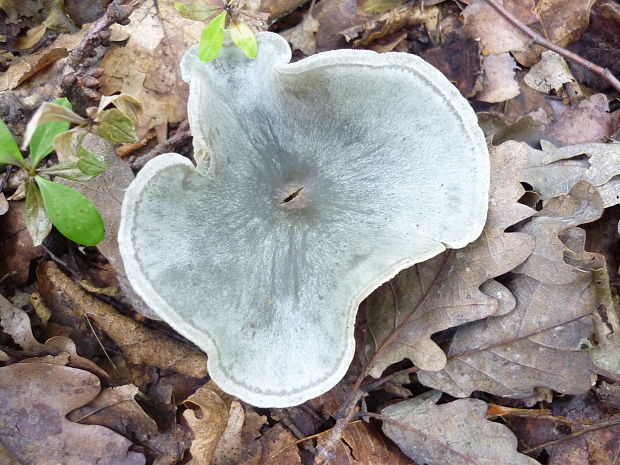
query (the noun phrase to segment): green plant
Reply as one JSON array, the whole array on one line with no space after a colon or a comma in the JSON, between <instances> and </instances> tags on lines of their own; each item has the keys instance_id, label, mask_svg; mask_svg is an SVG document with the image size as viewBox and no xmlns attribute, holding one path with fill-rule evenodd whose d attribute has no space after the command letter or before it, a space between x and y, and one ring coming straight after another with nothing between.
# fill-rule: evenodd
<instances>
[{"instance_id":1,"label":"green plant","mask_svg":"<svg viewBox=\"0 0 620 465\"><path fill-rule=\"evenodd\" d=\"M199 58L205 62L211 61L218 56L222 48L224 40L226 26L228 22L228 29L232 40L244 53L248 58L253 59L257 56L258 49L254 31L265 24L268 14L241 9L245 4L245 0L230 0L223 6L219 7L200 2L187 3L175 2L174 5L182 17L197 21L209 21L202 33L198 51Z\"/></svg>"},{"instance_id":2,"label":"green plant","mask_svg":"<svg viewBox=\"0 0 620 465\"><path fill-rule=\"evenodd\" d=\"M96 208L89 199L70 187L53 181L51 177L56 176L74 181L86 182L104 172L106 168L103 156L90 152L81 145L86 133L91 132L115 143L138 141L134 126L139 118L140 106L131 96L122 95L103 98L99 106L87 109L90 118L84 118L73 112L70 102L64 97L42 105L33 116L26 128L22 150L28 149L29 157L25 159L13 136L5 123L0 120L0 164L14 165L24 170L27 175L25 180L14 197L25 198L24 221L35 245L41 244L53 226L67 238L83 245L97 245L104 237L104 222ZM41 162L55 150L60 162L47 166L42 166ZM105 109L109 104L114 104L115 108ZM72 123L78 125L70 129Z\"/></svg>"}]
</instances>

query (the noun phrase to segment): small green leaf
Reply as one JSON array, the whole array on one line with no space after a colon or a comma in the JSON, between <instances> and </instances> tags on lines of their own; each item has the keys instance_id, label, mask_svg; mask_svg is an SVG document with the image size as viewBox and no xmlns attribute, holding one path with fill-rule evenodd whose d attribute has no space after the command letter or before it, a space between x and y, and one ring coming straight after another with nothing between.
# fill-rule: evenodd
<instances>
[{"instance_id":1,"label":"small green leaf","mask_svg":"<svg viewBox=\"0 0 620 465\"><path fill-rule=\"evenodd\" d=\"M99 213L91 201L80 193L62 184L53 182L36 175L35 179L40 190L45 209L52 223L61 234L73 241L85 245L95 245L104 239L104 223Z\"/></svg>"},{"instance_id":2,"label":"small green leaf","mask_svg":"<svg viewBox=\"0 0 620 465\"><path fill-rule=\"evenodd\" d=\"M213 16L217 11L221 10L221 7L214 6L201 2L187 3L175 2L174 6L182 17L196 21L205 21Z\"/></svg>"},{"instance_id":3,"label":"small green leaf","mask_svg":"<svg viewBox=\"0 0 620 465\"><path fill-rule=\"evenodd\" d=\"M216 58L222 49L224 38L226 11L223 11L213 19L203 30L198 50L198 55L201 61L205 62L209 62Z\"/></svg>"},{"instance_id":4,"label":"small green leaf","mask_svg":"<svg viewBox=\"0 0 620 465\"><path fill-rule=\"evenodd\" d=\"M255 35L248 25L242 22L230 26L230 33L233 41L244 53L249 59L254 59L257 55L257 43Z\"/></svg>"},{"instance_id":5,"label":"small green leaf","mask_svg":"<svg viewBox=\"0 0 620 465\"><path fill-rule=\"evenodd\" d=\"M80 145L77 148L77 154L79 158L77 165L80 170L86 175L94 177L102 173L106 170L106 166L103 155L92 153L87 150Z\"/></svg>"},{"instance_id":6,"label":"small green leaf","mask_svg":"<svg viewBox=\"0 0 620 465\"><path fill-rule=\"evenodd\" d=\"M138 140L134 125L130 118L117 108L113 108L105 111L101 119L101 122L97 129L97 134L103 138L115 143L136 143Z\"/></svg>"},{"instance_id":7,"label":"small green leaf","mask_svg":"<svg viewBox=\"0 0 620 465\"><path fill-rule=\"evenodd\" d=\"M35 130L29 143L30 157L33 169L47 156L54 150L54 139L61 133L68 131L70 124L68 121L54 121L41 124ZM55 100L51 103L70 110L72 109L71 103L65 98Z\"/></svg>"},{"instance_id":8,"label":"small green leaf","mask_svg":"<svg viewBox=\"0 0 620 465\"><path fill-rule=\"evenodd\" d=\"M6 124L0 119L0 164L12 164L18 166L23 166L24 160L20 150L14 138Z\"/></svg>"},{"instance_id":9,"label":"small green leaf","mask_svg":"<svg viewBox=\"0 0 620 465\"><path fill-rule=\"evenodd\" d=\"M44 240L50 232L52 228L52 224L49 217L46 213L40 191L35 182L31 178L26 181L26 195L24 213L24 223L32 238L34 247L42 244Z\"/></svg>"}]
</instances>

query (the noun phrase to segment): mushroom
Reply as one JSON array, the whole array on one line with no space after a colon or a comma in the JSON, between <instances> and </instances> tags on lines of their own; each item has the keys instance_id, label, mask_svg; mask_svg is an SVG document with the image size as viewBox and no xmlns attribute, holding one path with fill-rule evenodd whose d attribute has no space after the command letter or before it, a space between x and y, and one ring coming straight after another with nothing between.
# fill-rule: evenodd
<instances>
[{"instance_id":1,"label":"mushroom","mask_svg":"<svg viewBox=\"0 0 620 465\"><path fill-rule=\"evenodd\" d=\"M489 162L485 140L470 105L438 70L411 54L347 50L324 52L290 64L291 52L287 42L275 33L258 33L259 52L255 60L248 60L227 36L221 55L208 64L198 60L196 46L187 51L181 64L183 79L190 83L188 110L197 157L205 160L196 167L184 156L171 153L154 158L141 170L126 192L119 235L120 248L129 279L136 292L172 327L207 352L209 373L222 389L257 407L283 407L299 404L330 389L343 377L354 354L354 324L358 305L373 290L405 268L428 259L449 248L461 248L481 235L488 204Z\"/></svg>"}]
</instances>

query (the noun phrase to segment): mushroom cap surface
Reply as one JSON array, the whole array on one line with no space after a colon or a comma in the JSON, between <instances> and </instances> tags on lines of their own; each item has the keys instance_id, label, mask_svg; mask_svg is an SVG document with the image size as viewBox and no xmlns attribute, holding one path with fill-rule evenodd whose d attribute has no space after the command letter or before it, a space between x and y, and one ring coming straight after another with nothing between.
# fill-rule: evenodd
<instances>
[{"instance_id":1,"label":"mushroom cap surface","mask_svg":"<svg viewBox=\"0 0 620 465\"><path fill-rule=\"evenodd\" d=\"M378 54L370 51L342 50L320 53L290 65L290 46L276 33L258 33L258 58L249 61L227 37L221 54L209 64L199 61L196 46L187 51L181 66L184 79L190 83L188 110L196 154L209 154L208 161L197 167L179 154L164 154L148 162L126 192L118 240L129 280L137 293L169 324L208 353L208 372L222 389L255 406L280 407L295 405L326 392L343 377L355 351L354 324L358 305L372 291L406 267L428 259L448 248L461 248L479 236L485 223L488 199L489 161L484 136L468 103L439 71L416 56L400 53Z\"/></svg>"}]
</instances>

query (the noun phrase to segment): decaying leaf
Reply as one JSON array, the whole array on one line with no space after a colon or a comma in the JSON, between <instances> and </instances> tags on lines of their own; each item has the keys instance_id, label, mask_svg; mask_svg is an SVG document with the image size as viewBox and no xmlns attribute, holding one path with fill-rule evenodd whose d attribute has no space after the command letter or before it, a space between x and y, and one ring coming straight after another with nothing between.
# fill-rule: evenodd
<instances>
[{"instance_id":1,"label":"decaying leaf","mask_svg":"<svg viewBox=\"0 0 620 465\"><path fill-rule=\"evenodd\" d=\"M366 351L372 354L398 326L405 325L394 342L380 352L371 372L371 376L379 376L388 365L407 358L422 369L441 370L446 362L445 353L430 339L431 335L442 330L480 319L498 312L499 304L495 294L503 287L498 283L493 284L493 296L486 295L478 289L483 283L511 270L529 256L534 246L533 238L529 234L504 232L506 228L532 215L533 210L516 202L525 192L515 178L525 162L525 148L516 143L506 143L491 150L491 183L489 209L486 226L478 240L464 248L445 253L401 272L392 281L373 293L366 301L368 324L372 340L367 340Z\"/></svg>"},{"instance_id":2,"label":"decaying leaf","mask_svg":"<svg viewBox=\"0 0 620 465\"><path fill-rule=\"evenodd\" d=\"M133 443L103 426L81 425L65 419L66 414L90 401L99 393L100 387L99 379L89 372L52 363L37 362L17 363L0 368L0 442L19 460L30 465L55 465L59 463L77 465L145 465L145 456L128 450Z\"/></svg>"},{"instance_id":3,"label":"decaying leaf","mask_svg":"<svg viewBox=\"0 0 620 465\"><path fill-rule=\"evenodd\" d=\"M215 453L216 448L228 424L229 412L233 398L221 391L213 381L209 381L183 402L188 409L183 413L183 417L188 424L194 435L194 439L190 447L190 453L192 454L191 465L209 465Z\"/></svg>"},{"instance_id":4,"label":"decaying leaf","mask_svg":"<svg viewBox=\"0 0 620 465\"><path fill-rule=\"evenodd\" d=\"M314 54L316 51L316 41L314 35L319 29L320 25L319 21L313 17L310 13L306 13L301 23L294 27L280 34L291 44L292 51L298 50L308 56Z\"/></svg>"},{"instance_id":5,"label":"decaying leaf","mask_svg":"<svg viewBox=\"0 0 620 465\"><path fill-rule=\"evenodd\" d=\"M567 145L592 142L603 142L609 140L618 130L618 124L620 121L620 110L610 113L607 98L604 94L595 94L580 102L574 107L568 108L552 126L549 132L549 136Z\"/></svg>"},{"instance_id":6,"label":"decaying leaf","mask_svg":"<svg viewBox=\"0 0 620 465\"><path fill-rule=\"evenodd\" d=\"M520 172L519 180L530 184L536 192L540 194L543 201L569 192L573 185L580 181L586 181L597 188L602 197L605 208L615 205L620 204L620 144L616 143L607 144L599 143L583 144L561 147L557 147L546 141L541 141L541 150L528 148L528 157L527 167Z\"/></svg>"},{"instance_id":7,"label":"decaying leaf","mask_svg":"<svg viewBox=\"0 0 620 465\"><path fill-rule=\"evenodd\" d=\"M212 465L235 465L239 463L250 465L255 465L259 464L262 451L258 440L261 435L260 431L267 421L266 417L258 414L252 410L245 411L242 405L237 401L233 401L230 408L228 420L228 424L217 447L213 458Z\"/></svg>"},{"instance_id":8,"label":"decaying leaf","mask_svg":"<svg viewBox=\"0 0 620 465\"><path fill-rule=\"evenodd\" d=\"M589 317L599 302L600 286L609 286L600 280L599 273L605 266L602 256L584 252L585 232L573 226L598 219L603 211L602 199L595 189L584 181L574 187L569 194L551 199L542 210L519 230L533 234L536 239L536 250L517 270L520 274L512 275L506 285L516 299L516 308L510 313L470 324L457 330L448 352L449 359L444 370L437 372L420 372L417 377L421 383L459 397L468 397L475 389L507 397L522 398L532 395L535 387L544 386L563 393L576 394L587 391L591 384L591 375L596 371L584 342L592 333L592 325Z\"/></svg>"},{"instance_id":9,"label":"decaying leaf","mask_svg":"<svg viewBox=\"0 0 620 465\"><path fill-rule=\"evenodd\" d=\"M413 399L397 403L383 409L381 413L395 422L383 422L383 430L401 449L406 455L417 462L432 465L485 465L491 463L507 465L537 465L538 461L517 452L517 437L504 425L486 420L487 405L484 401L476 399L462 399L440 405L435 404L443 394L438 391L430 391Z\"/></svg>"},{"instance_id":10,"label":"decaying leaf","mask_svg":"<svg viewBox=\"0 0 620 465\"><path fill-rule=\"evenodd\" d=\"M160 2L157 9L153 2L142 2L131 15L129 25L112 27L114 40L127 40L126 44L114 46L109 50L101 64L105 72L100 79L102 92L107 95L119 92L133 96L142 103L147 121L145 127L139 128L139 137L151 128L158 128L159 139L166 140L166 123L177 123L187 118L186 109L188 90L187 86L181 78L178 64L183 53L190 46L200 41L200 37L204 24L182 18L171 2Z\"/></svg>"},{"instance_id":11,"label":"decaying leaf","mask_svg":"<svg viewBox=\"0 0 620 465\"><path fill-rule=\"evenodd\" d=\"M536 12L542 27L548 39L553 42L562 46L565 46L577 40L588 26L590 11L596 0L582 0L576 2L572 0L539 0L536 5Z\"/></svg>"},{"instance_id":12,"label":"decaying leaf","mask_svg":"<svg viewBox=\"0 0 620 465\"><path fill-rule=\"evenodd\" d=\"M415 465L396 447L371 425L363 421L358 421L348 426L338 447L335 452L334 465Z\"/></svg>"},{"instance_id":13,"label":"decaying leaf","mask_svg":"<svg viewBox=\"0 0 620 465\"><path fill-rule=\"evenodd\" d=\"M524 78L525 83L534 89L543 92L548 93L552 90L556 91L562 88L563 84L574 81L575 80L564 58L552 51L544 51L541 56L541 60L531 68Z\"/></svg>"},{"instance_id":14,"label":"decaying leaf","mask_svg":"<svg viewBox=\"0 0 620 465\"><path fill-rule=\"evenodd\" d=\"M492 145L498 145L511 140L513 141L524 142L531 146L536 146L540 144L541 139L544 135L546 126L544 122L531 115L523 116L513 123L507 123L505 114L486 112L477 113L479 124L486 136L492 136Z\"/></svg>"},{"instance_id":15,"label":"decaying leaf","mask_svg":"<svg viewBox=\"0 0 620 465\"><path fill-rule=\"evenodd\" d=\"M482 66L484 74L482 85L482 90L476 95L476 99L485 102L493 103L505 101L516 97L520 92L519 86L515 78L517 64L512 56L507 52L487 56L483 59Z\"/></svg>"},{"instance_id":16,"label":"decaying leaf","mask_svg":"<svg viewBox=\"0 0 620 465\"><path fill-rule=\"evenodd\" d=\"M206 355L155 330L150 329L134 320L119 313L110 305L88 294L77 284L68 277L52 262L45 262L39 265L37 287L47 305L54 311L69 308L79 318L87 316L103 330L118 346L130 362L136 364L146 364L200 378L206 375Z\"/></svg>"}]
</instances>

